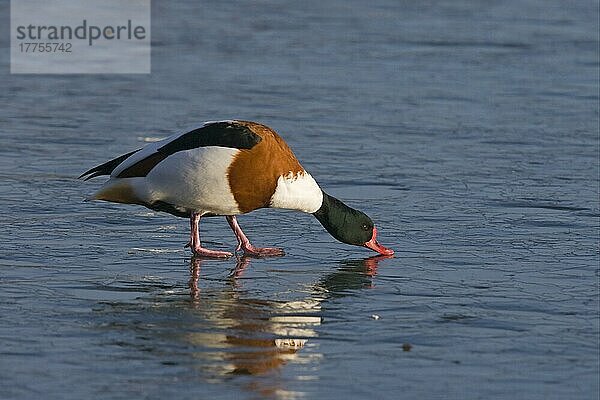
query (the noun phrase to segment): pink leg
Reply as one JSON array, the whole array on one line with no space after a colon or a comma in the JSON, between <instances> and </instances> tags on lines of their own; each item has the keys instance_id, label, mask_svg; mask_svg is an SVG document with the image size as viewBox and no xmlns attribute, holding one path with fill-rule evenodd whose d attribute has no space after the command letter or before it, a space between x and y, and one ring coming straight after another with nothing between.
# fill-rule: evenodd
<instances>
[{"instance_id":1,"label":"pink leg","mask_svg":"<svg viewBox=\"0 0 600 400\"><path fill-rule=\"evenodd\" d=\"M238 246L236 250L237 252L242 248L245 254L250 255L261 257L268 256L279 256L284 255L284 250L277 248L262 248L254 247L244 233L239 225L235 216L226 216L227 220L231 228L234 232L238 241Z\"/></svg>"},{"instance_id":2,"label":"pink leg","mask_svg":"<svg viewBox=\"0 0 600 400\"><path fill-rule=\"evenodd\" d=\"M211 250L202 247L200 240L199 233L199 223L201 216L199 213L192 213L190 220L190 226L191 230L190 239L190 246L195 255L198 256L213 257L224 258L232 256L232 253L223 251Z\"/></svg>"}]
</instances>

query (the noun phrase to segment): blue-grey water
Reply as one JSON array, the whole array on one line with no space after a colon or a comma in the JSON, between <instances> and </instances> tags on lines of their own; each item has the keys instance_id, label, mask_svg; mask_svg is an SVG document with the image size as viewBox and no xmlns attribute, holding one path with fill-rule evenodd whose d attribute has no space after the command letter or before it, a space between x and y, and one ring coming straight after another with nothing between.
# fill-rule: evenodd
<instances>
[{"instance_id":1,"label":"blue-grey water","mask_svg":"<svg viewBox=\"0 0 600 400\"><path fill-rule=\"evenodd\" d=\"M324 1L190 1L153 1L151 75L8 75L8 2L1 2L0 139L0 399L160 399L324 399L597 399L599 394L599 192L598 1L592 1ZM335 242L309 214L264 210L240 217L240 223L257 245L281 245L288 255L269 259L192 260L186 248L188 221L135 206L82 202L103 180L79 181L75 177L90 167L204 120L243 118L269 124L287 140L303 164L325 190L371 215L379 227L381 242L397 250L394 258L371 258L372 253ZM222 217L202 223L202 232L211 247L232 250L236 240Z\"/></svg>"}]
</instances>

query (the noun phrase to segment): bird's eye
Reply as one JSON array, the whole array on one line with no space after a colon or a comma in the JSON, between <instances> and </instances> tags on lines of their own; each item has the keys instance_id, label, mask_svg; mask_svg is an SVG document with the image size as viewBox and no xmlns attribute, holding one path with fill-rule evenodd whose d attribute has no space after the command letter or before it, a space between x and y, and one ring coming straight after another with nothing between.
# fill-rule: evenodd
<instances>
[{"instance_id":1,"label":"bird's eye","mask_svg":"<svg viewBox=\"0 0 600 400\"><path fill-rule=\"evenodd\" d=\"M368 231L369 229L369 228L367 224L363 224L362 227L362 228L364 231Z\"/></svg>"}]
</instances>

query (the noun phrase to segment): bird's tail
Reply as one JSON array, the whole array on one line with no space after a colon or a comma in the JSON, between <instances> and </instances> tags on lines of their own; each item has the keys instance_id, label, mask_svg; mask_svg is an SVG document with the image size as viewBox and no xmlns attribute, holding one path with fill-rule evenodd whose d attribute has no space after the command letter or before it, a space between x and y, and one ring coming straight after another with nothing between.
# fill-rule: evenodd
<instances>
[{"instance_id":1,"label":"bird's tail","mask_svg":"<svg viewBox=\"0 0 600 400\"><path fill-rule=\"evenodd\" d=\"M134 204L145 204L136 193L132 180L133 179L111 179L103 185L100 189L91 195L86 197L84 201L100 200L119 203Z\"/></svg>"}]
</instances>

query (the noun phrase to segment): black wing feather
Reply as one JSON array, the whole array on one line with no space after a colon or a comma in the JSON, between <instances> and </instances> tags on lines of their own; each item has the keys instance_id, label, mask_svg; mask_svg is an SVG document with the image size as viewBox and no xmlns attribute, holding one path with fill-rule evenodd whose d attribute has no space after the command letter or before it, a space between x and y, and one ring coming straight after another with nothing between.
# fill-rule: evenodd
<instances>
[{"instance_id":1,"label":"black wing feather","mask_svg":"<svg viewBox=\"0 0 600 400\"><path fill-rule=\"evenodd\" d=\"M179 137L175 140L159 148L158 152L170 155L177 152L203 147L215 146L242 149L250 149L260 142L262 138L253 132L247 127L233 122L223 121L209 124L184 134Z\"/></svg>"},{"instance_id":2,"label":"black wing feather","mask_svg":"<svg viewBox=\"0 0 600 400\"><path fill-rule=\"evenodd\" d=\"M124 161L132 155L142 149L138 149L136 150L118 157L107 162L101 165L95 167L87 171L80 175L78 179L80 179L85 176L88 175L84 180L86 181L95 177L103 175L110 175L115 168Z\"/></svg>"}]
</instances>

